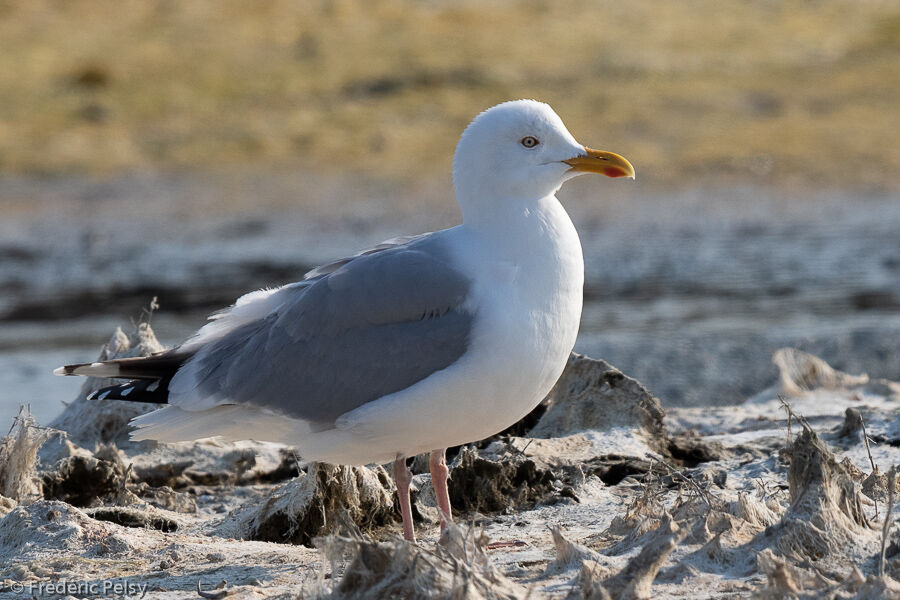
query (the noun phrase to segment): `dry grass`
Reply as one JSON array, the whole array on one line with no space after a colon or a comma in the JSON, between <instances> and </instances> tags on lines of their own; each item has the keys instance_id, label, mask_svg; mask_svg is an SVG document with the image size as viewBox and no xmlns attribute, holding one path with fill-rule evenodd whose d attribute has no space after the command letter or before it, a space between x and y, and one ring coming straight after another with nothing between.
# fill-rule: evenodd
<instances>
[{"instance_id":1,"label":"dry grass","mask_svg":"<svg viewBox=\"0 0 900 600\"><path fill-rule=\"evenodd\" d=\"M0 170L7 173L109 172L151 168L229 168L239 165L313 168L326 173L343 169L408 181L446 172L458 132L476 112L506 98L533 97L551 102L582 141L628 155L642 177L666 185L691 185L700 180L753 181L894 187L900 180L900 149L893 140L900 127L900 5L891 1L843 0L742 2L645 0L595 3L570 0L474 1L341 0L309 2L170 1L6 0L0 3Z\"/></svg>"}]
</instances>

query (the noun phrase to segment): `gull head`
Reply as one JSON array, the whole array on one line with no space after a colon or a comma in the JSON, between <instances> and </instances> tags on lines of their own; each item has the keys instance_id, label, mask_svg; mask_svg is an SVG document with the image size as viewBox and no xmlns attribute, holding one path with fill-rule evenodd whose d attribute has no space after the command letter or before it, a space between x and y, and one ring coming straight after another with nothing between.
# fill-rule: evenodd
<instances>
[{"instance_id":1,"label":"gull head","mask_svg":"<svg viewBox=\"0 0 900 600\"><path fill-rule=\"evenodd\" d=\"M479 114L464 131L457 146L453 162L453 178L457 196L461 203L479 198L483 201L491 200L538 199L554 194L566 180L584 173L599 173L611 177L634 177L634 169L626 159L614 153L590 149L576 141L550 106L533 100L516 100L497 105Z\"/></svg>"}]
</instances>

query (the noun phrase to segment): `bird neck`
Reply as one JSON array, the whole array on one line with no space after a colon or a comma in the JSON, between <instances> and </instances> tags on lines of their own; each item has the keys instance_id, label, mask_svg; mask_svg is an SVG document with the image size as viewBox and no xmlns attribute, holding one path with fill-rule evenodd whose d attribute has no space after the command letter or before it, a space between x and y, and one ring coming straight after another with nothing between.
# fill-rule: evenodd
<instances>
[{"instance_id":1,"label":"bird neck","mask_svg":"<svg viewBox=\"0 0 900 600\"><path fill-rule=\"evenodd\" d=\"M568 220L568 216L553 193L543 196L531 198L518 196L510 198L498 195L488 198L483 195L473 198L457 192L457 200L461 210L463 222L469 229L487 234L518 232L532 224L562 218Z\"/></svg>"}]
</instances>

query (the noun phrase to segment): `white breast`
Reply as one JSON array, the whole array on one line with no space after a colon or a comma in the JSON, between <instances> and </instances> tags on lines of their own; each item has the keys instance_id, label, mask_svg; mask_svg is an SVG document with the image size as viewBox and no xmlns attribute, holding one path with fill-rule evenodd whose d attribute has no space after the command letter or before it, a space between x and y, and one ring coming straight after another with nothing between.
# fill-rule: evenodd
<instances>
[{"instance_id":1,"label":"white breast","mask_svg":"<svg viewBox=\"0 0 900 600\"><path fill-rule=\"evenodd\" d=\"M458 362L409 388L370 403L339 418L337 430L306 436L300 445L305 457L347 464L387 461L399 454L410 456L437 448L463 444L493 435L522 418L544 398L561 374L576 339L581 314L584 267L580 242L570 218L552 196L539 211L530 211L501 238L460 227L453 246L459 250L458 261L475 279L468 303L477 316L467 352Z\"/></svg>"},{"instance_id":2,"label":"white breast","mask_svg":"<svg viewBox=\"0 0 900 600\"><path fill-rule=\"evenodd\" d=\"M470 347L471 355L491 369L485 375L492 383L490 393L473 402L472 408L485 417L483 430L494 429L482 436L491 435L520 419L545 397L562 372L577 337L582 308L584 266L581 246L575 229L561 205L553 199L543 211L530 213L513 229L515 236L493 242L502 247L496 251L497 261L481 256L482 268L494 272L480 280L475 297L483 303L478 309L477 334Z\"/></svg>"}]
</instances>

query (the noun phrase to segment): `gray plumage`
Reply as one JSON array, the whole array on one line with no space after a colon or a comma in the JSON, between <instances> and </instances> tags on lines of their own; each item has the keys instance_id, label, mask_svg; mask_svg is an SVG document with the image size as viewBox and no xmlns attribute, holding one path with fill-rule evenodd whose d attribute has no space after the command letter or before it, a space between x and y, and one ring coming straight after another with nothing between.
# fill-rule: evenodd
<instances>
[{"instance_id":1,"label":"gray plumage","mask_svg":"<svg viewBox=\"0 0 900 600\"><path fill-rule=\"evenodd\" d=\"M197 386L195 397L218 397L221 403L239 403L266 408L311 422L314 429L330 429L337 417L368 402L404 389L455 362L466 350L474 316L463 308L471 281L451 263L442 236L428 234L330 265L310 274L311 279L280 289L277 308L261 319L244 324L200 348L173 380L173 391L182 392L180 377L191 371Z\"/></svg>"}]
</instances>

